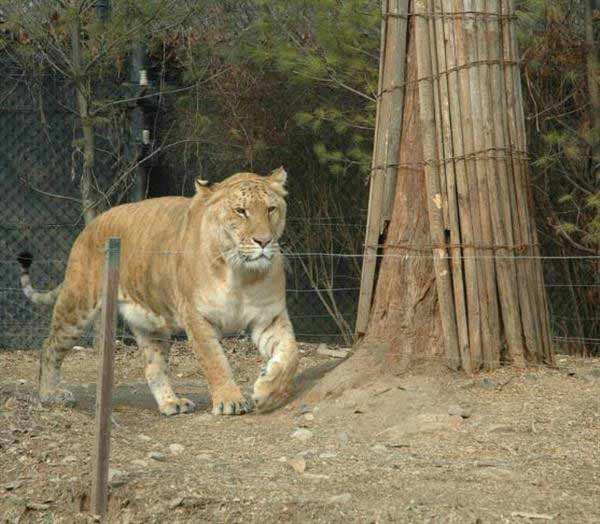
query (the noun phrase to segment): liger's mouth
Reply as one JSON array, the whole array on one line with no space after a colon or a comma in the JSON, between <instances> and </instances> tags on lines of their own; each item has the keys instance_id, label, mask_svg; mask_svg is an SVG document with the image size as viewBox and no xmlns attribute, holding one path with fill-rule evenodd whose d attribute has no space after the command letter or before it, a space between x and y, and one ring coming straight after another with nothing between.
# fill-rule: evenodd
<instances>
[{"instance_id":1,"label":"liger's mouth","mask_svg":"<svg viewBox=\"0 0 600 524\"><path fill-rule=\"evenodd\" d=\"M265 259L263 260L271 261L272 259L272 255L270 256L264 253L262 253L258 255L253 257L254 256L246 255L242 255L242 257L245 262L254 262Z\"/></svg>"}]
</instances>

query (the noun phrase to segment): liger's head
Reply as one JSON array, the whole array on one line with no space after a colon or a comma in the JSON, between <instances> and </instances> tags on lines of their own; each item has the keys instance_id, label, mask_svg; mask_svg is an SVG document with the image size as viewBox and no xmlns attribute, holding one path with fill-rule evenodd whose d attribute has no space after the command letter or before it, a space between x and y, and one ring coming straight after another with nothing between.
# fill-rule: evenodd
<instances>
[{"instance_id":1,"label":"liger's head","mask_svg":"<svg viewBox=\"0 0 600 524\"><path fill-rule=\"evenodd\" d=\"M238 173L209 188L197 182L197 192L206 196L206 211L219 229L222 250L228 265L259 271L268 269L279 252L279 239L284 232L286 218L285 185L287 174L283 168L279 168L266 177L250 173Z\"/></svg>"}]
</instances>

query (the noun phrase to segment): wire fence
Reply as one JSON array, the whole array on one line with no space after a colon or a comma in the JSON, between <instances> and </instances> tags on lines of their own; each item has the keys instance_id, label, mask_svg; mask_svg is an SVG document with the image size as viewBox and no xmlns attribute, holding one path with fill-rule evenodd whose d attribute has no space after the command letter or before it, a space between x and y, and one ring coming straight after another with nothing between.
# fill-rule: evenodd
<instances>
[{"instance_id":1,"label":"wire fence","mask_svg":"<svg viewBox=\"0 0 600 524\"><path fill-rule=\"evenodd\" d=\"M16 254L26 249L36 256L30 274L37 289L51 289L62 281L71 245L83 227L81 195L79 183L83 155L79 141L80 131L73 105L73 88L50 75L32 79L8 60L2 63L4 76L0 91L0 193L2 200L0 211L0 350L37 348L47 334L52 309L28 303L19 285L20 268L16 261ZM287 263L287 304L297 337L303 341L347 345L351 343L356 319L365 233L368 189L363 178L351 169L336 177L310 176L299 169L290 179L289 215L284 240ZM540 246L551 317L552 335L558 351L600 353L600 256L575 254L577 250L559 250L555 242L547 242ZM132 164L123 164L135 147L128 125L121 123L110 128L98 126L96 160L93 184L107 206L128 200L132 180L123 178L123 172L132 171ZM171 156L164 161L184 181L152 194L191 194L194 176L178 171L179 164L168 164L181 146L169 143ZM405 245L375 256L404 258L431 257L432 246L411 246ZM505 253L494 251L474 258L515 259L539 258L515 252ZM125 327L121 325L120 336L130 337ZM115 180L122 184L115 188Z\"/></svg>"},{"instance_id":2,"label":"wire fence","mask_svg":"<svg viewBox=\"0 0 600 524\"><path fill-rule=\"evenodd\" d=\"M298 267L297 260L308 261L318 259L320 263L331 264L340 259L362 260L363 253L299 252L289 251L284 253L287 260L287 301L291 320L300 341L347 345L352 342L359 289L359 285L347 285L352 281L359 283L360 273L337 275L335 269L326 276L333 284L322 287L307 275L306 262ZM32 305L25 297L19 284L20 268L16 260L0 259L0 274L5 282L11 278L13 282L0 288L0 303L3 309L1 348L6 349L37 347L48 333L50 307ZM591 316L583 316L573 311L565 292L573 296L574 290L593 294L600 300L600 281L595 277L589 283L575 285L563 282L546 283L545 287L548 294L552 325L552 336L558 350L566 352L581 352L581 348L586 348L589 353L594 354L600 352L600 313L597 309ZM61 258L38 259L34 262L31 272L34 285L39 288L50 288L60 283L67 260L65 256ZM552 265L558 262L586 262L596 264L600 263L600 256L540 256L547 268L546 274L552 274ZM432 258L432 254L420 253L385 253L376 256L404 259L415 258ZM133 338L125 325L121 324L118 336L128 339ZM83 343L91 343L91 331L88 330ZM511 255L513 259L532 258L524 255ZM164 255L178 255L184 252L165 252ZM500 255L492 255L484 258L507 258Z\"/></svg>"}]
</instances>

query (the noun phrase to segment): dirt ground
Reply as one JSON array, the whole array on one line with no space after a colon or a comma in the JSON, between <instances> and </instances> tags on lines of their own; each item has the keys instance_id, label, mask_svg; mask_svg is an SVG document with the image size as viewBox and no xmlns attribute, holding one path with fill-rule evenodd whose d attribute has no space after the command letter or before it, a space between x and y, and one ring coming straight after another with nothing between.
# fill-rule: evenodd
<instances>
[{"instance_id":1,"label":"dirt ground","mask_svg":"<svg viewBox=\"0 0 600 524\"><path fill-rule=\"evenodd\" d=\"M558 357L558 369L506 370L471 378L447 373L436 376L400 376L377 381L309 406L298 400L271 414L218 417L209 414L209 394L192 353L181 343L173 351L171 369L176 389L198 403L196 413L169 418L160 416L144 381L140 358L135 348L120 347L117 358L111 466L110 522L382 522L421 523L555 522L576 523L600 522L600 361ZM0 522L93 522L88 510L96 360L91 349L73 351L64 365L64 379L77 396L77 405L72 409L42 408L34 397L38 357L34 351L0 352ZM254 349L242 341L228 344L228 355L240 384L249 390L258 373L260 359ZM339 361L318 355L314 346L304 346L298 388L305 390Z\"/></svg>"}]
</instances>

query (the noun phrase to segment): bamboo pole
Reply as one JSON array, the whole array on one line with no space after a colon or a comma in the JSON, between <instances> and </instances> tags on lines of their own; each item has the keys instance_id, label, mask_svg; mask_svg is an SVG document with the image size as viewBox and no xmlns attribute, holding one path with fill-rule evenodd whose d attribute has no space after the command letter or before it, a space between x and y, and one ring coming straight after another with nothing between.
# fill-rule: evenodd
<instances>
[{"instance_id":1,"label":"bamboo pole","mask_svg":"<svg viewBox=\"0 0 600 524\"><path fill-rule=\"evenodd\" d=\"M499 298L509 355L515 367L525 367L524 346L520 316L520 307L517 288L518 284L512 250L506 248L507 244L514 245L514 241L511 228L512 219L510 203L507 199L508 192L507 179L509 166L506 158L507 143L505 135L505 111L502 75L502 69L499 62L502 56L500 50L499 17L501 13L498 0L488 0L488 10L496 16L486 16L486 47L489 51L490 71L488 88L489 96L495 110L492 111L493 134L496 161L495 170L496 175L490 178L488 187L491 206L494 236L498 246L495 250Z\"/></svg>"},{"instance_id":2,"label":"bamboo pole","mask_svg":"<svg viewBox=\"0 0 600 524\"><path fill-rule=\"evenodd\" d=\"M473 355L477 355L481 346L480 313L477 279L477 267L474 247L476 238L474 230L471 197L473 189L469 183L468 166L465 157L465 150L462 121L467 115L463 113L461 106L461 88L459 76L457 54L456 29L455 24L457 17L451 15L444 18L446 57L445 72L448 78L448 85L450 116L455 170L456 176L460 224L460 238L452 241L465 245L462 249L463 256L464 278L467 303L469 346L463 353L464 361L469 360L469 373L475 368L472 362ZM445 13L454 13L453 0L442 0L442 5ZM468 350L469 356L464 355Z\"/></svg>"},{"instance_id":3,"label":"bamboo pole","mask_svg":"<svg viewBox=\"0 0 600 524\"><path fill-rule=\"evenodd\" d=\"M504 24L504 59L516 63L506 68L506 86L509 127L511 141L514 176L522 242L529 246L524 253L536 258L539 254L534 214L533 197L529 181L528 165L525 156L527 149L520 76L517 62L518 52L513 20L514 10L512 0L508 0L503 4ZM528 324L533 326L534 332L529 353L533 361L540 362L540 356L549 362L553 362L553 354L549 334L548 308L543 281L543 273L540 258L522 259L523 277L527 279L526 289L529 300L529 307L526 311ZM513 154L515 150L521 153L517 155ZM527 326L524 333L527 337Z\"/></svg>"},{"instance_id":4,"label":"bamboo pole","mask_svg":"<svg viewBox=\"0 0 600 524\"><path fill-rule=\"evenodd\" d=\"M477 110L472 103L471 96L478 95L479 87L477 83L471 84L471 76L477 68L472 62L476 59L476 51L468 34L474 32L474 23L472 14L464 14L454 18L454 30L457 65L463 66L458 71L459 96L461 115L461 122L466 172L466 177L469 196L470 213L474 243L480 247L473 250L474 255L473 266L475 277L472 281L467 281L467 285L473 288L471 294L475 298L478 308L478 316L474 319L469 318L470 330L478 334L478 339L471 338L471 353L475 370L481 367L483 359L483 346L489 347L491 343L487 326L489 322L489 310L485 282L484 251L480 248L483 243L483 231L479 201L480 190L478 181L477 162L476 157L480 154L475 145L474 128L476 118L480 116L473 113ZM467 0L454 0L453 4L455 13L472 13L471 1Z\"/></svg>"},{"instance_id":5,"label":"bamboo pole","mask_svg":"<svg viewBox=\"0 0 600 524\"><path fill-rule=\"evenodd\" d=\"M424 169L426 180L429 222L432 241L437 247L433 249L433 257L441 319L448 365L455 370L460 366L460 356L452 291L451 275L446 250L440 247L445 241L443 212L441 202L441 190L438 159L436 153L436 128L434 106L434 98L428 22L425 16L415 16L415 43L417 59L419 102L419 110L421 125L421 134L423 147ZM415 14L426 15L429 10L425 0L414 0Z\"/></svg>"},{"instance_id":6,"label":"bamboo pole","mask_svg":"<svg viewBox=\"0 0 600 524\"><path fill-rule=\"evenodd\" d=\"M486 152L484 124L482 113L482 96L479 76L482 66L479 62L480 54L486 55L485 47L479 48L477 21L482 17L466 16L463 26L463 41L466 46L465 59L471 66L465 71L468 73L470 98L472 149L471 161L476 180L477 194L475 198L478 215L476 223L478 228L479 243L486 248L493 248L494 242L491 220L489 195L487 187L487 178L495 174L487 172L486 156L490 153ZM495 252L484 249L478 250L479 260L479 291L482 314L482 349L483 367L489 369L497 364L500 350L500 322L497 298L496 278L493 258L489 256ZM475 0L464 0L463 9L467 12L478 12Z\"/></svg>"},{"instance_id":7,"label":"bamboo pole","mask_svg":"<svg viewBox=\"0 0 600 524\"><path fill-rule=\"evenodd\" d=\"M504 102L505 106L508 155L509 165L507 176L508 193L511 200L511 207L514 211L512 225L514 244L531 246L531 239L529 228L529 215L527 211L527 203L524 199L524 188L522 181L525 175L522 157L525 149L519 143L517 135L517 121L513 77L512 73L514 69L510 64L516 57L512 56L510 49L510 39L507 16L508 12L506 1L502 0L501 5L500 41L502 50L504 91ZM541 328L538 316L533 314L537 310L535 294L534 274L531 270L532 265L529 259L520 258L515 260L517 274L518 288L523 334L525 342L525 357L529 360L535 360L535 356L541 348L539 339ZM531 256L529 247L519 253Z\"/></svg>"},{"instance_id":8,"label":"bamboo pole","mask_svg":"<svg viewBox=\"0 0 600 524\"><path fill-rule=\"evenodd\" d=\"M385 61L386 23L385 14L387 10L388 0L383 0L382 5L382 15L378 83L378 92L371 173L364 251L357 315L355 330L356 334L360 335L366 332L373 295L381 221L383 209L384 173L381 167L381 144L378 139L381 122L381 97L383 81L383 69Z\"/></svg>"},{"instance_id":9,"label":"bamboo pole","mask_svg":"<svg viewBox=\"0 0 600 524\"><path fill-rule=\"evenodd\" d=\"M478 129L474 130L475 148L479 151L486 151L485 155L478 155L477 166L483 243L489 246L495 246L491 206L496 204L490 197L490 189L488 181L496 176L492 122L493 118L493 102L489 96L488 86L490 70L490 66L486 63L488 56L486 41L486 24L484 18L481 16L476 19L474 40L471 40L471 45L476 51L476 56L471 55L470 60L476 59L480 65L476 68L471 68L472 75L471 79L474 113L473 124ZM487 254L485 261L485 269L488 305L489 311L489 342L484 342L483 354L484 358L484 367L489 370L499 367L501 343L500 339L501 323L500 312L498 304L498 290L496 282L497 277L494 259L488 255L494 254L495 250ZM473 7L476 12L487 12L486 0L475 0Z\"/></svg>"},{"instance_id":10,"label":"bamboo pole","mask_svg":"<svg viewBox=\"0 0 600 524\"><path fill-rule=\"evenodd\" d=\"M384 78L382 86L385 93L382 97L382 115L389 115L387 124L382 128L383 153L385 170L384 181L384 200L381 233L386 222L390 222L395 196L396 180L404 105L404 86L406 73L407 17L409 0L388 0L388 14L398 16L388 16L386 22L385 62L382 73Z\"/></svg>"},{"instance_id":11,"label":"bamboo pole","mask_svg":"<svg viewBox=\"0 0 600 524\"><path fill-rule=\"evenodd\" d=\"M407 21L404 16L408 11L408 0L385 0L382 4L382 16L378 94L368 213L363 263L355 332L359 335L366 332L373 294L380 236L383 232L385 222L390 219L395 195L395 185L403 115L406 54ZM389 14L402 16L387 16Z\"/></svg>"},{"instance_id":12,"label":"bamboo pole","mask_svg":"<svg viewBox=\"0 0 600 524\"><path fill-rule=\"evenodd\" d=\"M444 160L446 158L443 127L442 104L440 90L440 82L437 50L438 46L438 37L436 27L436 8L434 0L427 4L430 15L428 19L429 43L429 47L431 58L432 84L433 88L436 132L436 142L437 158L440 160L438 169L439 173L440 187L442 198L442 207L444 219L444 239L446 236L446 231L450 231L451 227L451 222L448 203L449 201L446 170L447 166ZM447 156L452 156L451 153Z\"/></svg>"},{"instance_id":13,"label":"bamboo pole","mask_svg":"<svg viewBox=\"0 0 600 524\"><path fill-rule=\"evenodd\" d=\"M447 39L443 17L442 0L434 0L434 17L436 36L436 45L434 46L437 56L435 75L437 79L439 98L439 110L441 117L441 137L437 137L440 144L437 149L444 152L443 166L446 179L448 220L445 238L453 246L450 250L454 302L459 345L463 369L471 371L469 344L467 308L464 287L464 281L462 251L458 246L461 242L458 197L456 182L455 164L452 160L454 153L452 138L452 128L450 116L448 76L439 72L446 67L446 55L445 46L440 44Z\"/></svg>"}]
</instances>

